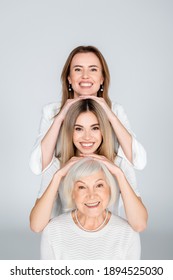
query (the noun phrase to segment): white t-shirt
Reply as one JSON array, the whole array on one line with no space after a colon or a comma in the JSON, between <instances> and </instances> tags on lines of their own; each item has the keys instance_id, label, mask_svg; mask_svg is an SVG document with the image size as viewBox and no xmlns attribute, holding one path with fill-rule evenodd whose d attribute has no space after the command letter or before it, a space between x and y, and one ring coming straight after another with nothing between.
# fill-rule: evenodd
<instances>
[{"instance_id":1,"label":"white t-shirt","mask_svg":"<svg viewBox=\"0 0 173 280\"><path fill-rule=\"evenodd\" d=\"M88 232L84 231L77 226L74 222L70 211L53 219L49 223L44 230L42 234L41 241L41 259L44 260L58 259L59 260L96 260L100 259L105 260L123 260L140 259L141 248L140 241L139 233L135 232L127 222L123 219L112 214L108 223L104 228L99 231L95 232Z\"/></svg>"},{"instance_id":2,"label":"white t-shirt","mask_svg":"<svg viewBox=\"0 0 173 280\"><path fill-rule=\"evenodd\" d=\"M36 142L32 150L30 158L30 162L29 162L31 170L37 175L41 174L43 172L48 169L49 169L50 166L54 164L58 165L58 160L55 155L59 153L60 147L59 143L58 142L55 149L55 153L49 165L42 172L42 161L41 142L53 122L55 117L59 111L60 107L60 103L51 103L43 107L43 109L42 118L40 123L39 134L38 134ZM142 169L145 167L146 163L146 154L145 150L141 144L137 141L135 135L132 131L126 114L123 108L120 104L114 103L116 104L112 104L112 110L124 126L129 132L132 136L132 155L133 167L137 169ZM125 156L123 151L116 138L115 136L115 143L116 151L117 155L127 160L128 162L128 160Z\"/></svg>"}]
</instances>

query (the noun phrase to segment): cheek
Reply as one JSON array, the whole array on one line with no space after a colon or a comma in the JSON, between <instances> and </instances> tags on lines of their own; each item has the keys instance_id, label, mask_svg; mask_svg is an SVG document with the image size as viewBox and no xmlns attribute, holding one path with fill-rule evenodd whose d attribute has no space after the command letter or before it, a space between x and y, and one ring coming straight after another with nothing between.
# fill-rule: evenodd
<instances>
[{"instance_id":1,"label":"cheek","mask_svg":"<svg viewBox=\"0 0 173 280\"><path fill-rule=\"evenodd\" d=\"M72 138L74 145L76 143L79 137L78 136L76 132L73 133L73 138Z\"/></svg>"},{"instance_id":2,"label":"cheek","mask_svg":"<svg viewBox=\"0 0 173 280\"><path fill-rule=\"evenodd\" d=\"M108 189L109 190L105 190L105 192L103 194L103 200L109 202L110 198L110 190Z\"/></svg>"},{"instance_id":3,"label":"cheek","mask_svg":"<svg viewBox=\"0 0 173 280\"><path fill-rule=\"evenodd\" d=\"M99 132L97 136L97 138L101 143L103 138L101 132Z\"/></svg>"},{"instance_id":4,"label":"cheek","mask_svg":"<svg viewBox=\"0 0 173 280\"><path fill-rule=\"evenodd\" d=\"M82 201L82 194L75 190L72 194L72 197L74 201L78 202Z\"/></svg>"}]
</instances>

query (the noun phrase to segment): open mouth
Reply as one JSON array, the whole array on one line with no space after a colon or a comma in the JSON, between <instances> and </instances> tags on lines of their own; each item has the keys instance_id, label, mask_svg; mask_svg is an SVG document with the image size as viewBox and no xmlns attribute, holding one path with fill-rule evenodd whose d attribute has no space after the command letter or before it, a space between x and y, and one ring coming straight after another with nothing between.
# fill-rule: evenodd
<instances>
[{"instance_id":1,"label":"open mouth","mask_svg":"<svg viewBox=\"0 0 173 280\"><path fill-rule=\"evenodd\" d=\"M95 202L91 203L85 203L85 207L86 206L89 208L95 208L99 206L100 202Z\"/></svg>"},{"instance_id":2,"label":"open mouth","mask_svg":"<svg viewBox=\"0 0 173 280\"><path fill-rule=\"evenodd\" d=\"M83 148L89 148L93 147L94 143L95 142L85 143L82 142L80 143Z\"/></svg>"},{"instance_id":3,"label":"open mouth","mask_svg":"<svg viewBox=\"0 0 173 280\"><path fill-rule=\"evenodd\" d=\"M87 82L82 82L78 84L82 87L90 87L94 84Z\"/></svg>"}]
</instances>

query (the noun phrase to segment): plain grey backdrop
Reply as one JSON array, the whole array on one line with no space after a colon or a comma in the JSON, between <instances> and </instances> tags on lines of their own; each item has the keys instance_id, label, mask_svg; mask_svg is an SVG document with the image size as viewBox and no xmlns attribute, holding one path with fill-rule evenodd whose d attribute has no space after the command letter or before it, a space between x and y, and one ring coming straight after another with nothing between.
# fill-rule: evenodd
<instances>
[{"instance_id":1,"label":"plain grey backdrop","mask_svg":"<svg viewBox=\"0 0 173 280\"><path fill-rule=\"evenodd\" d=\"M46 104L60 100L61 94L60 74L64 63L70 51L78 45L94 45L99 48L107 60L111 74L111 82L110 95L112 100L123 105L137 138L145 147L148 157L147 167L142 171L137 171L138 184L144 202L149 212L148 230L141 234L143 259L173 259L173 205L172 201L173 193L172 173L173 141L173 118L172 114L173 74L173 1L165 0L75 0L71 1L63 0L0 0L0 74L1 116L0 159L1 163L0 222L0 259L39 259L39 234L32 233L29 228L29 213L34 203L39 189L40 177L35 175L30 171L28 163L31 150L36 138L40 120L42 107Z\"/></svg>"}]
</instances>

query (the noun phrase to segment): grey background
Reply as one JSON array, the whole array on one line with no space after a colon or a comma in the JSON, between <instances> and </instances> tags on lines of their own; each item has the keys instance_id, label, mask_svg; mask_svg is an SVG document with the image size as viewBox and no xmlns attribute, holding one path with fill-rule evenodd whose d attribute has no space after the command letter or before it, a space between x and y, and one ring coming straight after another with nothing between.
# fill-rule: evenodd
<instances>
[{"instance_id":1,"label":"grey background","mask_svg":"<svg viewBox=\"0 0 173 280\"><path fill-rule=\"evenodd\" d=\"M1 167L0 224L0 259L39 259L39 242L40 236L30 231L29 226L29 214L36 198L41 178L30 171L28 164L30 152L36 138L43 105L60 100L61 92L60 76L61 70L69 52L76 46L91 44L97 46L103 53L108 63L111 74L111 82L110 95L112 100L122 104L129 118L131 125L139 140L147 150L148 158L147 167L142 171L136 171L139 186L143 200L149 210L149 219L148 228L142 235L142 259L173 259L173 224L172 219L173 207L172 199L173 195L172 180L173 136L172 99L171 94L173 90L172 76L173 60L173 2L166 0L121 0L94 0L75 0L71 1L45 0L0 0L0 75L1 117L0 157Z\"/></svg>"}]
</instances>

